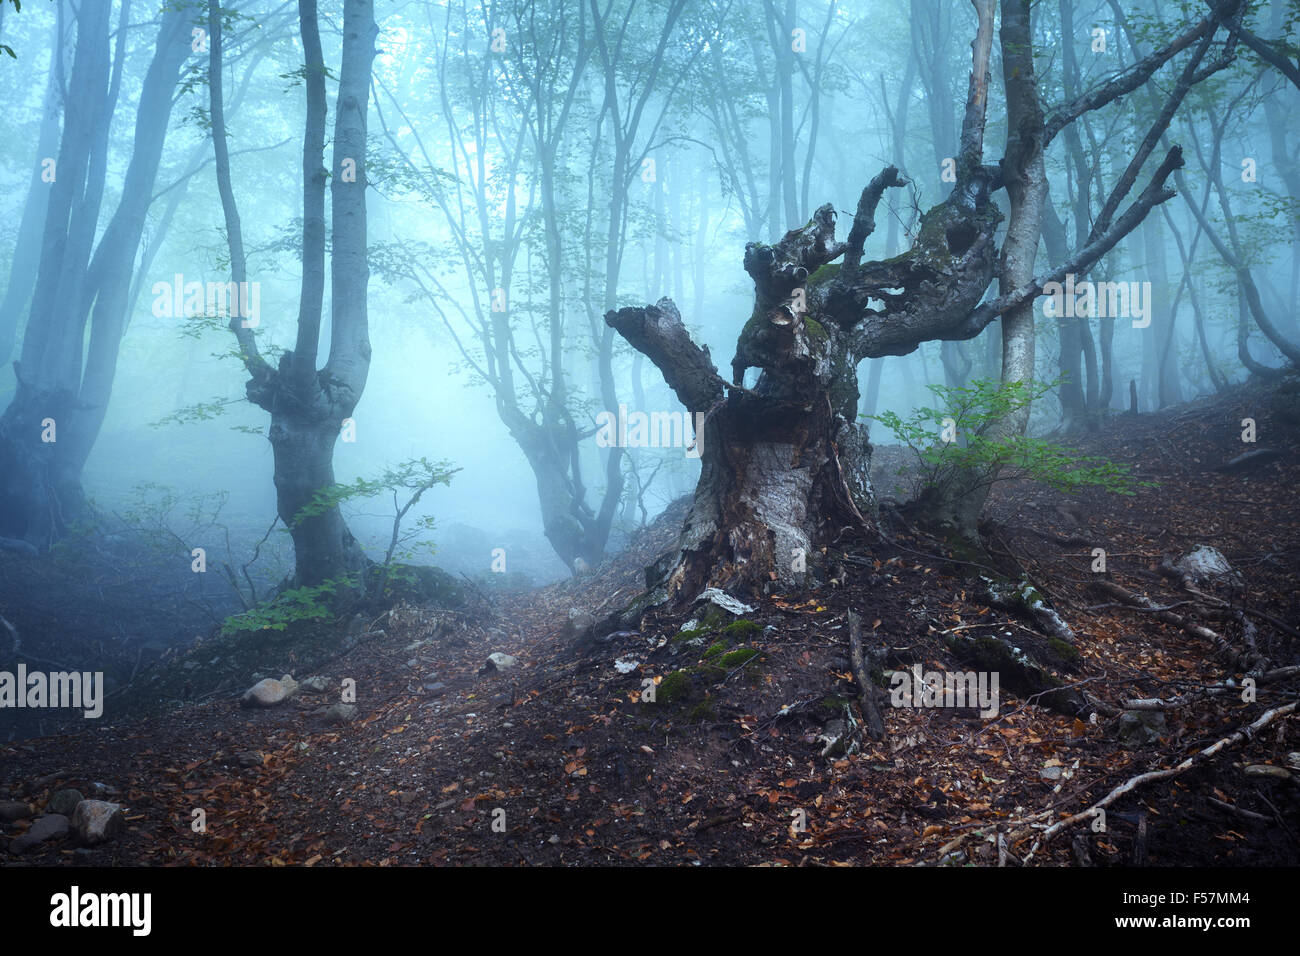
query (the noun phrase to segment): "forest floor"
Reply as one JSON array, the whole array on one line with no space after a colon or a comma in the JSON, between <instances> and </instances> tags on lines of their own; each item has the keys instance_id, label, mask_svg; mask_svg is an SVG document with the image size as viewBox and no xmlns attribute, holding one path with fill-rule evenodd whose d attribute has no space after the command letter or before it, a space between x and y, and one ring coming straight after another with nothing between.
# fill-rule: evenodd
<instances>
[{"instance_id":1,"label":"forest floor","mask_svg":"<svg viewBox=\"0 0 1300 956\"><path fill-rule=\"evenodd\" d=\"M369 626L359 645L295 677L325 676L329 694L302 693L277 708L248 711L227 694L152 717L0 747L0 797L39 806L58 787L106 794L123 805L127 829L111 842L89 849L52 839L16 856L3 850L31 821L0 825L2 865L411 865L415 864L716 865L1022 864L1114 865L1275 865L1300 863L1300 767L1285 769L1300 748L1300 725L1293 714L1230 743L1177 776L1144 783L1110 803L1104 830L1084 821L1041 843L1044 825L1086 809L1138 774L1171 768L1295 697L1300 676L1260 686L1257 703L1234 693L1202 698L1152 718L1146 738L1117 733L1124 699L1178 696L1242 675L1207 638L1097 592L1099 577L1194 619L1237 647L1249 638L1273 669L1299 664L1300 452L1259 391L1245 389L1152 415L1115 418L1103 433L1072 442L1082 451L1131 465L1142 478L1159 483L1129 497L1092 492L1072 498L1038 486L1007 482L994 493L988 549L1002 572L1022 570L1074 630L1073 648L1059 648L1057 676L1095 705L1076 714L1049 709L1003 688L995 720L968 708L884 707L885 740L849 733L838 748L826 745L858 712L848 649L847 611L861 614L867 645L882 648L888 669L963 670L953 638L997 633L1028 646L1045 642L1030 620L981 604L973 568L937 556L933 540L902 534L858 542L837 559L838 585L799 595L750 597L749 624L681 636L684 618L648 615L639 631L576 642L567 628L571 607L602 617L639 593L645 566L673 545L683 512L681 502L643 534L632 549L580 579L525 593L487 596L471 611L400 606ZM1159 565L1200 545L1218 548L1246 581L1228 613L1203 616ZM1245 475L1216 472L1215 467L1264 444L1280 456ZM339 724L326 715L348 677L356 682L356 714ZM695 677L659 683L656 702L642 701L643 683L685 670ZM1260 445L1242 445L1241 419L1257 419ZM483 671L493 651L516 656L516 667ZM879 485L899 454L881 449ZM1094 548L1106 549L1107 573L1093 572Z\"/></svg>"}]
</instances>

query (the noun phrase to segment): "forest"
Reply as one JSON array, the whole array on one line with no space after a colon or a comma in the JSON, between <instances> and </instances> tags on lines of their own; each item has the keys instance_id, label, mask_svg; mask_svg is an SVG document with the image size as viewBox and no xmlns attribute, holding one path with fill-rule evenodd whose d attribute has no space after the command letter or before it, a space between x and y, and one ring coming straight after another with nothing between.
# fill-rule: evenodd
<instances>
[{"instance_id":1,"label":"forest","mask_svg":"<svg viewBox=\"0 0 1300 956\"><path fill-rule=\"evenodd\" d=\"M1299 0L0 0L0 870L166 867L957 867L1013 871L1300 865L1300 84ZM1157 913L1114 897L1105 915Z\"/></svg>"}]
</instances>

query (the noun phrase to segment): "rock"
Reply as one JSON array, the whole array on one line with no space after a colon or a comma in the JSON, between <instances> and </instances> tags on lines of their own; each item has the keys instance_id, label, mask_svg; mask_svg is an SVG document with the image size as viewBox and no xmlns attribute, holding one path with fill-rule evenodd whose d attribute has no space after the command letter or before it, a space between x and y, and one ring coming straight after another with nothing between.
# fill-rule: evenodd
<instances>
[{"instance_id":1,"label":"rock","mask_svg":"<svg viewBox=\"0 0 1300 956\"><path fill-rule=\"evenodd\" d=\"M341 702L333 705L327 710L325 715L327 719L334 723L343 724L350 722L352 720L356 710L355 705Z\"/></svg>"},{"instance_id":2,"label":"rock","mask_svg":"<svg viewBox=\"0 0 1300 956\"><path fill-rule=\"evenodd\" d=\"M69 832L69 822L66 816L59 814L47 814L38 818L26 832L13 839L9 845L9 851L17 855L25 852L32 847L48 840L63 837Z\"/></svg>"},{"instance_id":3,"label":"rock","mask_svg":"<svg viewBox=\"0 0 1300 956\"><path fill-rule=\"evenodd\" d=\"M835 757L844 755L846 751L846 743L845 738L848 728L846 722L840 719L832 719L825 725L823 733L817 737L817 741L825 744L820 756L827 757Z\"/></svg>"},{"instance_id":4,"label":"rock","mask_svg":"<svg viewBox=\"0 0 1300 956\"><path fill-rule=\"evenodd\" d=\"M446 686L444 682L436 681L424 684L423 688L426 694L431 697L439 697L445 694L446 690Z\"/></svg>"},{"instance_id":5,"label":"rock","mask_svg":"<svg viewBox=\"0 0 1300 956\"><path fill-rule=\"evenodd\" d=\"M634 657L623 657L615 660L613 665L615 670L620 674L627 674L633 672L640 666L640 662Z\"/></svg>"},{"instance_id":6,"label":"rock","mask_svg":"<svg viewBox=\"0 0 1300 956\"><path fill-rule=\"evenodd\" d=\"M125 828L125 820L119 804L105 801L93 800L83 800L77 807L70 824L81 844L92 846L109 841Z\"/></svg>"},{"instance_id":7,"label":"rock","mask_svg":"<svg viewBox=\"0 0 1300 956\"><path fill-rule=\"evenodd\" d=\"M1063 770L1061 766L1046 766L1040 769L1039 774L1040 778L1046 781L1055 781L1060 780Z\"/></svg>"},{"instance_id":8,"label":"rock","mask_svg":"<svg viewBox=\"0 0 1300 956\"><path fill-rule=\"evenodd\" d=\"M318 694L329 692L330 684L329 679L321 675L316 675L304 679L299 685L302 690L309 693Z\"/></svg>"},{"instance_id":9,"label":"rock","mask_svg":"<svg viewBox=\"0 0 1300 956\"><path fill-rule=\"evenodd\" d=\"M499 652L494 652L488 656L487 660L486 669L502 671L509 669L517 665L518 659L513 656Z\"/></svg>"},{"instance_id":10,"label":"rock","mask_svg":"<svg viewBox=\"0 0 1300 956\"><path fill-rule=\"evenodd\" d=\"M1173 563L1173 567L1198 584L1223 584L1236 587L1243 583L1241 577L1231 566L1222 553L1212 547L1200 545L1191 552L1179 558Z\"/></svg>"},{"instance_id":11,"label":"rock","mask_svg":"<svg viewBox=\"0 0 1300 956\"><path fill-rule=\"evenodd\" d=\"M254 751L246 751L234 755L238 766L245 768L261 766L263 763L263 757L261 753Z\"/></svg>"},{"instance_id":12,"label":"rock","mask_svg":"<svg viewBox=\"0 0 1300 956\"><path fill-rule=\"evenodd\" d=\"M71 816L78 805L84 798L80 792L74 789L61 789L53 792L45 803L45 812L49 814L56 814L64 816Z\"/></svg>"},{"instance_id":13,"label":"rock","mask_svg":"<svg viewBox=\"0 0 1300 956\"><path fill-rule=\"evenodd\" d=\"M120 791L116 788L100 782L92 782L89 788L92 799L103 799L117 795Z\"/></svg>"},{"instance_id":14,"label":"rock","mask_svg":"<svg viewBox=\"0 0 1300 956\"><path fill-rule=\"evenodd\" d=\"M30 817L33 809L25 802L6 800L0 802L0 821L7 822L12 822Z\"/></svg>"},{"instance_id":15,"label":"rock","mask_svg":"<svg viewBox=\"0 0 1300 956\"><path fill-rule=\"evenodd\" d=\"M1244 772L1246 776L1257 777L1269 777L1283 781L1291 779L1291 773L1287 768L1275 765L1259 764L1246 766Z\"/></svg>"},{"instance_id":16,"label":"rock","mask_svg":"<svg viewBox=\"0 0 1300 956\"><path fill-rule=\"evenodd\" d=\"M566 630L567 637L578 638L588 635L592 630L596 623L594 616L586 611L575 607L569 609Z\"/></svg>"},{"instance_id":17,"label":"rock","mask_svg":"<svg viewBox=\"0 0 1300 956\"><path fill-rule=\"evenodd\" d=\"M730 614L737 617L753 612L754 608L746 604L717 588L707 588L697 597L696 602L707 601L715 605Z\"/></svg>"},{"instance_id":18,"label":"rock","mask_svg":"<svg viewBox=\"0 0 1300 956\"><path fill-rule=\"evenodd\" d=\"M1155 743L1168 729L1163 711L1149 711L1127 710L1120 715L1117 731L1121 740L1130 745L1143 746Z\"/></svg>"},{"instance_id":19,"label":"rock","mask_svg":"<svg viewBox=\"0 0 1300 956\"><path fill-rule=\"evenodd\" d=\"M1290 769L1300 772L1300 751L1293 751L1286 754L1285 762Z\"/></svg>"},{"instance_id":20,"label":"rock","mask_svg":"<svg viewBox=\"0 0 1300 956\"><path fill-rule=\"evenodd\" d=\"M271 678L267 678L257 683L244 694L241 700L241 704L246 707L258 707L267 708L275 706L287 700L298 692L299 685L290 675L286 674L278 680Z\"/></svg>"}]
</instances>

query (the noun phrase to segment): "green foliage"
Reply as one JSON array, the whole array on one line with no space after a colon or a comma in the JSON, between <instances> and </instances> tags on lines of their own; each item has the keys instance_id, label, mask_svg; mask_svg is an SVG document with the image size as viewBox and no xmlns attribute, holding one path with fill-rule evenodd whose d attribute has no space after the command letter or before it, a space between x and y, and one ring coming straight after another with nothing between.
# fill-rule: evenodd
<instances>
[{"instance_id":1,"label":"green foliage","mask_svg":"<svg viewBox=\"0 0 1300 956\"><path fill-rule=\"evenodd\" d=\"M389 467L378 477L370 478L359 477L351 482L337 483L317 491L311 502L300 509L293 519L295 525L308 518L321 516L346 501L359 498L371 498L390 491L396 500L398 491L404 489L413 493L407 508L416 503L425 491L438 484L449 485L451 478L458 470L445 461L433 462L423 457L405 461Z\"/></svg>"},{"instance_id":2,"label":"green foliage","mask_svg":"<svg viewBox=\"0 0 1300 956\"><path fill-rule=\"evenodd\" d=\"M762 625L756 622L744 619L739 619L722 628L722 634L732 640L743 641L763 631Z\"/></svg>"},{"instance_id":3,"label":"green foliage","mask_svg":"<svg viewBox=\"0 0 1300 956\"><path fill-rule=\"evenodd\" d=\"M655 700L656 704L673 704L685 698L690 694L692 685L689 674L683 670L679 670L665 676L656 689Z\"/></svg>"},{"instance_id":4,"label":"green foliage","mask_svg":"<svg viewBox=\"0 0 1300 956\"><path fill-rule=\"evenodd\" d=\"M885 425L917 456L920 464L913 491L919 496L934 489L948 489L960 485L970 493L997 480L1030 479L1067 493L1094 486L1115 494L1132 495L1137 488L1152 486L1132 478L1127 467L1101 458L1085 456L1048 440L1019 435L1001 436L991 433L995 424L1024 409L1058 382L1034 383L975 380L964 386L929 385L930 390L941 400L941 408L919 408L907 420L890 411L871 417Z\"/></svg>"},{"instance_id":5,"label":"green foliage","mask_svg":"<svg viewBox=\"0 0 1300 956\"><path fill-rule=\"evenodd\" d=\"M723 667L729 669L733 669L748 663L757 657L760 653L757 649L751 648L741 648L723 655L719 658L718 663Z\"/></svg>"},{"instance_id":6,"label":"green foliage","mask_svg":"<svg viewBox=\"0 0 1300 956\"><path fill-rule=\"evenodd\" d=\"M285 590L271 600L262 602L243 612L229 617L222 623L222 634L228 636L236 633L261 630L283 631L296 622L327 620L332 617L332 598L342 590L351 588L355 582L350 578L334 580L328 580L318 585Z\"/></svg>"}]
</instances>

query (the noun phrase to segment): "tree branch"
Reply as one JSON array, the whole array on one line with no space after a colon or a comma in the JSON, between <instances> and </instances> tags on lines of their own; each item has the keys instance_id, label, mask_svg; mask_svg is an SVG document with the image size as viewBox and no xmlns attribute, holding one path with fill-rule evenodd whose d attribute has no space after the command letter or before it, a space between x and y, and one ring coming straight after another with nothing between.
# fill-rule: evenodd
<instances>
[{"instance_id":1,"label":"tree branch","mask_svg":"<svg viewBox=\"0 0 1300 956\"><path fill-rule=\"evenodd\" d=\"M1180 147L1175 146L1170 151L1139 198L1119 217L1107 232L1088 244L1051 272L1036 277L1029 283L984 304L974 310L959 331L961 338L971 338L978 334L995 318L1041 292L1046 284L1061 281L1068 274L1083 275L1124 237L1138 226L1155 206L1176 195L1176 190L1164 184L1167 178L1184 164Z\"/></svg>"},{"instance_id":2,"label":"tree branch","mask_svg":"<svg viewBox=\"0 0 1300 956\"><path fill-rule=\"evenodd\" d=\"M643 307L629 307L605 313L605 323L618 332L636 349L652 361L661 371L667 383L690 413L706 412L719 402L723 397L722 380L707 348L696 344L686 329L676 306L670 298L664 296L656 304Z\"/></svg>"},{"instance_id":3,"label":"tree branch","mask_svg":"<svg viewBox=\"0 0 1300 956\"><path fill-rule=\"evenodd\" d=\"M896 166L890 165L875 176L862 191L847 241L840 274L848 276L856 272L861 262L865 240L875 231L875 212L886 188L907 186L911 181L900 174Z\"/></svg>"}]
</instances>

